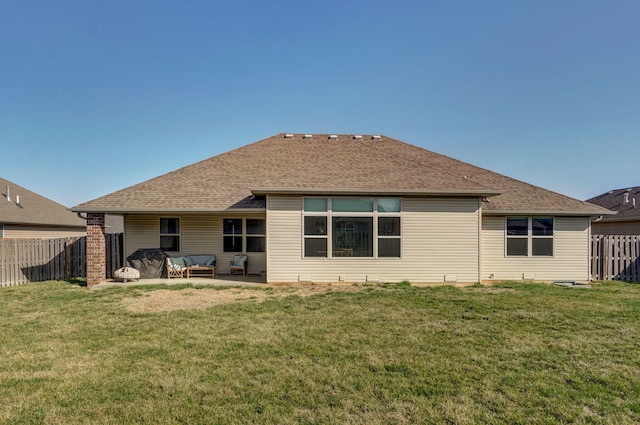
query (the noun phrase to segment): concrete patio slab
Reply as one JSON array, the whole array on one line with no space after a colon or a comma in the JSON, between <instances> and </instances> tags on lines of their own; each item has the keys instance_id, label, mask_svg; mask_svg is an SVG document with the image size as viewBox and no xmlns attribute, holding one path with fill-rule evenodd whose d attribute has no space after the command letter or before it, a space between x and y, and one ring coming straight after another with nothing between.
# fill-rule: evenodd
<instances>
[{"instance_id":1,"label":"concrete patio slab","mask_svg":"<svg viewBox=\"0 0 640 425\"><path fill-rule=\"evenodd\" d=\"M91 289L104 289L114 287L127 287L147 285L172 285L189 284L207 286L216 286L220 287L233 286L266 286L266 279L262 276L219 275L215 279L204 277L178 278L167 279L167 278L148 279L128 280L126 283L118 280L108 280L92 286Z\"/></svg>"}]
</instances>

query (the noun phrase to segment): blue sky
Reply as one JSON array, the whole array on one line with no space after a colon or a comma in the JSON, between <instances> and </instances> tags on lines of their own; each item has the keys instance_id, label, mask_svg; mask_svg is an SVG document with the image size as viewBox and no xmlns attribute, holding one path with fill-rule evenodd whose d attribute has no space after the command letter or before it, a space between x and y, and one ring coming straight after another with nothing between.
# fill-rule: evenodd
<instances>
[{"instance_id":1,"label":"blue sky","mask_svg":"<svg viewBox=\"0 0 640 425\"><path fill-rule=\"evenodd\" d=\"M640 2L633 0L509 0L369 1L117 0L0 0L0 175L69 207L280 132L309 133L383 134L583 200L614 188L640 185Z\"/></svg>"}]
</instances>

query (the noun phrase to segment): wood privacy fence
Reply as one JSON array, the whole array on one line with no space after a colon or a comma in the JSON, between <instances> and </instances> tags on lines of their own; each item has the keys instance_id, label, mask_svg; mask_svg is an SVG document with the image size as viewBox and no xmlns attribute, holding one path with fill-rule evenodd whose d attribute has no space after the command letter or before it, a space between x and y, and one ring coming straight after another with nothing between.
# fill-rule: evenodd
<instances>
[{"instance_id":1,"label":"wood privacy fence","mask_svg":"<svg viewBox=\"0 0 640 425\"><path fill-rule=\"evenodd\" d=\"M78 238L42 239L0 239L0 287L47 280L56 280L86 277L86 237ZM123 266L122 234L106 234L106 278L112 277L112 272Z\"/></svg>"},{"instance_id":2,"label":"wood privacy fence","mask_svg":"<svg viewBox=\"0 0 640 425\"><path fill-rule=\"evenodd\" d=\"M640 281L640 235L592 235L591 242L591 270L592 280L611 280L634 281Z\"/></svg>"}]
</instances>

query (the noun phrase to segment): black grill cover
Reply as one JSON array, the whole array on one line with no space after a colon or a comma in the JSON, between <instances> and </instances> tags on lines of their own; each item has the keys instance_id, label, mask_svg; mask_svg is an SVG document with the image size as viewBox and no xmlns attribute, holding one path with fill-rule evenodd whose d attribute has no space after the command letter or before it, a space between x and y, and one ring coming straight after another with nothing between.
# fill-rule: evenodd
<instances>
[{"instance_id":1,"label":"black grill cover","mask_svg":"<svg viewBox=\"0 0 640 425\"><path fill-rule=\"evenodd\" d=\"M154 249L139 249L127 257L127 262L129 266L137 269L140 273L140 278L143 279L159 278L163 277L164 271L164 267L166 259L169 255L162 250L156 248Z\"/></svg>"}]
</instances>

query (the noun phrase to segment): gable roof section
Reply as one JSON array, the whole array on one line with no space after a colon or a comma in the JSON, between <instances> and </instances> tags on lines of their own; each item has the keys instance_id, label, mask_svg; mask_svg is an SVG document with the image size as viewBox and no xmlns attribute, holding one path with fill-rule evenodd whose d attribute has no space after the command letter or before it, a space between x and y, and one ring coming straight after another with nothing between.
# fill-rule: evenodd
<instances>
[{"instance_id":1,"label":"gable roof section","mask_svg":"<svg viewBox=\"0 0 640 425\"><path fill-rule=\"evenodd\" d=\"M279 134L182 168L77 206L72 210L88 212L199 212L249 208L265 208L264 200L252 195L271 193L327 194L427 195L474 196L489 199L482 205L485 212L550 212L584 215L597 215L606 213L605 209L559 194L384 136L365 136L316 134L307 136Z\"/></svg>"},{"instance_id":2,"label":"gable roof section","mask_svg":"<svg viewBox=\"0 0 640 425\"><path fill-rule=\"evenodd\" d=\"M618 213L613 216L603 218L602 221L640 221L640 186L612 190L592 198L587 201L594 204ZM625 203L625 192L628 201L629 202Z\"/></svg>"},{"instance_id":3,"label":"gable roof section","mask_svg":"<svg viewBox=\"0 0 640 425\"><path fill-rule=\"evenodd\" d=\"M0 224L6 224L34 225L43 226L86 227L86 222L62 205L3 178L0 178L0 187L2 191L2 197L0 197ZM7 196L7 187L9 187L9 196ZM19 196L19 203L16 202Z\"/></svg>"}]
</instances>

